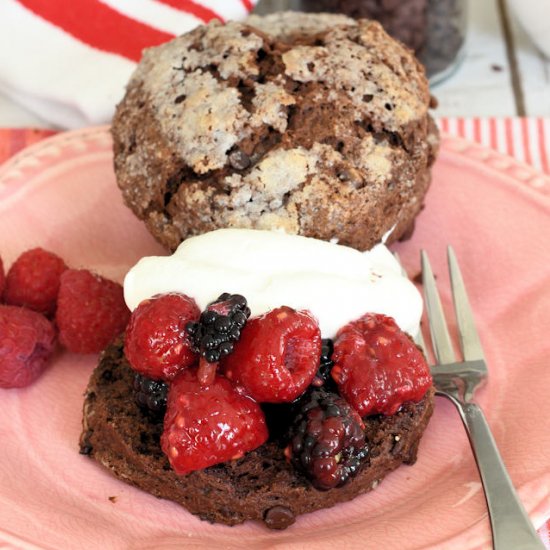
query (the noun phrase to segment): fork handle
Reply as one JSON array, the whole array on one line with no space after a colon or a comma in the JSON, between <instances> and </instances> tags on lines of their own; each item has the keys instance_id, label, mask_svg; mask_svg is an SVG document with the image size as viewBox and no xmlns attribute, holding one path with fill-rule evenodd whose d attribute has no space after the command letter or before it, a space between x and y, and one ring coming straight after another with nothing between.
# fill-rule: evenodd
<instances>
[{"instance_id":1,"label":"fork handle","mask_svg":"<svg viewBox=\"0 0 550 550\"><path fill-rule=\"evenodd\" d=\"M493 545L495 550L544 550L544 547L531 522L514 488L501 457L485 417L479 406L474 403L463 403L453 400L459 411L467 431L481 478L488 507L493 537Z\"/></svg>"}]
</instances>

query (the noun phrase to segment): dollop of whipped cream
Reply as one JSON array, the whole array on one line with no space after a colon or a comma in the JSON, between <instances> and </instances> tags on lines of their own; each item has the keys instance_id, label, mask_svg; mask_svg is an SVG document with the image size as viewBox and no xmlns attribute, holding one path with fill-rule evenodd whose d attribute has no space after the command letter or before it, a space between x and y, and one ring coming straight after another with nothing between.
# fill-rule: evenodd
<instances>
[{"instance_id":1,"label":"dollop of whipped cream","mask_svg":"<svg viewBox=\"0 0 550 550\"><path fill-rule=\"evenodd\" d=\"M284 305L300 310L308 310L318 320L323 338L333 338L341 327L369 312L382 313L392 317L402 329L412 335L417 334L422 310L422 299L416 288L402 273L397 261L385 245L380 244L365 252L329 242L279 232L244 229L221 229L185 240L171 257L143 257L127 274L124 281L124 298L131 311L142 301L160 293L179 292L194 298L201 310L223 293L241 294L246 297L253 317Z\"/></svg>"}]
</instances>

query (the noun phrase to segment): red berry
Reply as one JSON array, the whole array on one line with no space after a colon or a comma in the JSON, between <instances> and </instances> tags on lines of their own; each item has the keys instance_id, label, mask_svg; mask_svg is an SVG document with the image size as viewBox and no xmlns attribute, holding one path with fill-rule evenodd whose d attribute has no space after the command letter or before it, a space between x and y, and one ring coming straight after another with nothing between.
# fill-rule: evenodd
<instances>
[{"instance_id":1,"label":"red berry","mask_svg":"<svg viewBox=\"0 0 550 550\"><path fill-rule=\"evenodd\" d=\"M198 320L201 312L194 300L186 295L175 293L171 293L153 297L140 303L138 307L133 311L126 331L125 348L125 354L132 367L137 371L149 378L168 381L174 378L179 371L192 365L198 359L198 355L193 351L191 341L186 329L187 323Z\"/></svg>"},{"instance_id":2,"label":"red berry","mask_svg":"<svg viewBox=\"0 0 550 550\"><path fill-rule=\"evenodd\" d=\"M246 393L259 402L279 403L292 401L302 394L311 382L316 373L319 363L321 351L321 338L319 326L314 318L307 311L296 311L288 307L284 306L249 321L243 329L239 342L235 344L234 352L221 361L226 376L245 389Z\"/></svg>"},{"instance_id":3,"label":"red berry","mask_svg":"<svg viewBox=\"0 0 550 550\"><path fill-rule=\"evenodd\" d=\"M396 413L405 401L419 402L431 385L432 381L429 368L423 355L407 334L400 329L392 318L379 314L367 314L359 319L348 324L339 330L334 343L334 350L332 358L335 364L331 372L332 377L338 386L339 392L362 416L377 414L391 415Z\"/></svg>"},{"instance_id":4,"label":"red berry","mask_svg":"<svg viewBox=\"0 0 550 550\"><path fill-rule=\"evenodd\" d=\"M23 387L33 382L45 369L55 347L55 331L51 322L42 315L31 310L14 306L0 305L0 387L5 388Z\"/></svg>"},{"instance_id":5,"label":"red berry","mask_svg":"<svg viewBox=\"0 0 550 550\"><path fill-rule=\"evenodd\" d=\"M96 353L102 350L110 341L124 330L128 321L130 313L124 301L123 292L121 285L85 270L77 270L69 269L63 273L59 290L56 320L59 331L60 342L70 351L80 353Z\"/></svg>"},{"instance_id":6,"label":"red berry","mask_svg":"<svg viewBox=\"0 0 550 550\"><path fill-rule=\"evenodd\" d=\"M174 470L179 474L184 474L216 464L241 457L247 452L259 447L267 440L268 434L264 415L258 404L247 396L239 394L227 379L217 374L211 386L203 387L198 380L195 369L186 369L173 380L170 386L161 442L162 450L167 456Z\"/></svg>"},{"instance_id":7,"label":"red berry","mask_svg":"<svg viewBox=\"0 0 550 550\"><path fill-rule=\"evenodd\" d=\"M0 301L2 300L2 296L4 291L5 281L5 276L3 264L1 257L0 260Z\"/></svg>"},{"instance_id":8,"label":"red berry","mask_svg":"<svg viewBox=\"0 0 550 550\"><path fill-rule=\"evenodd\" d=\"M49 316L53 315L55 311L61 275L67 268L63 260L55 254L40 248L35 248L22 253L8 271L6 278L4 299L7 304L24 306Z\"/></svg>"}]
</instances>

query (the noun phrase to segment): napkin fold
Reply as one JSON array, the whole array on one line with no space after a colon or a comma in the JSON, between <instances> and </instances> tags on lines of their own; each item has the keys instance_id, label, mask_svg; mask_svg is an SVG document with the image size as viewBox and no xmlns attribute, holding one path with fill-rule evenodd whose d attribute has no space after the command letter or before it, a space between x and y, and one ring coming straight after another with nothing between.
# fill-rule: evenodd
<instances>
[{"instance_id":1,"label":"napkin fold","mask_svg":"<svg viewBox=\"0 0 550 550\"><path fill-rule=\"evenodd\" d=\"M124 87L146 47L158 45L213 19L226 20L244 18L258 0L70 0L1 0L0 8L0 91L52 125L68 129L109 122L116 104L123 97Z\"/></svg>"}]
</instances>

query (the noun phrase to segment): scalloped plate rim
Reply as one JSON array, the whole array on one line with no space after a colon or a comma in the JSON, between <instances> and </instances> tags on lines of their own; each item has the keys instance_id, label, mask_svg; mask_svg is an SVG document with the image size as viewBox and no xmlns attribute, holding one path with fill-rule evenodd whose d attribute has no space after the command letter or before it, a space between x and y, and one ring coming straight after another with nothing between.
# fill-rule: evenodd
<instances>
[{"instance_id":1,"label":"scalloped plate rim","mask_svg":"<svg viewBox=\"0 0 550 550\"><path fill-rule=\"evenodd\" d=\"M504 175L521 185L537 193L539 199L547 192L550 187L550 177L537 171L532 167L503 154L467 140L442 133L442 147L441 154L450 156L457 160L466 160L477 164L482 163L485 168L493 171L501 176ZM40 153L53 146L70 145L81 140L85 141L97 137L101 140L107 139L109 135L109 126L98 126L58 134L47 138L23 150L4 163L0 168L0 184L9 185L11 181L17 181L18 176L17 171L26 159L40 159L37 165L29 170L30 174L40 170L39 166L41 162L47 165L56 162L56 154L41 158ZM542 524L548 511L540 501L532 512L535 516L535 522ZM30 547L34 547L30 541L26 541L5 530L5 534ZM516 168L527 175L521 180L516 179L513 172ZM88 153L84 147L81 152L76 152L75 156ZM535 186L528 184L535 179L539 185ZM467 530L462 534L466 537L473 528ZM0 533L4 532L0 525ZM451 542L453 538L444 540Z\"/></svg>"}]
</instances>

